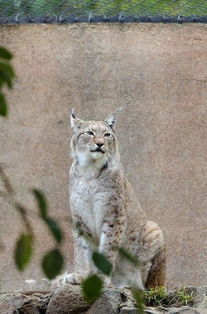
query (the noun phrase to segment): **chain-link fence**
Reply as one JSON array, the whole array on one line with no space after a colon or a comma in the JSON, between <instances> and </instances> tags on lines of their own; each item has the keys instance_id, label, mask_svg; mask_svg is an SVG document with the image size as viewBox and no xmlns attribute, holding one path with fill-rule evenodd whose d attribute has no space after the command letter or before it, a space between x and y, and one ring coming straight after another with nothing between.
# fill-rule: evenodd
<instances>
[{"instance_id":1,"label":"chain-link fence","mask_svg":"<svg viewBox=\"0 0 207 314\"><path fill-rule=\"evenodd\" d=\"M0 0L0 23L63 23L86 22L166 22L170 23L175 22L179 23L188 22L207 22L207 0Z\"/></svg>"}]
</instances>

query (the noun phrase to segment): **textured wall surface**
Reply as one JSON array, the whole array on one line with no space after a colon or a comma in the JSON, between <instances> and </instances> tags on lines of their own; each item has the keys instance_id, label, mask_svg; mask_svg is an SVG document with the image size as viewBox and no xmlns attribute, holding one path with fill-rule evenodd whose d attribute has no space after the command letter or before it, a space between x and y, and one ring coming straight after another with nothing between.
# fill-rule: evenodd
<instances>
[{"instance_id":1,"label":"textured wall surface","mask_svg":"<svg viewBox=\"0 0 207 314\"><path fill-rule=\"evenodd\" d=\"M168 281L170 286L199 285L207 283L207 156L207 25L115 24L76 24L71 25L25 25L0 27L0 44L9 47L15 54L14 65L16 69L17 77L14 88L8 95L10 106L10 114L7 120L0 119L0 161L4 166L16 191L16 198L28 207L37 238L33 260L24 273L20 274L15 268L12 257L15 240L22 227L18 216L11 206L0 200L0 236L3 240L5 247L0 253L0 287L2 291L20 290L24 283L22 279L43 278L39 265L41 254L54 245L45 226L37 216L37 210L30 189L34 187L41 188L48 196L51 214L58 218L65 231L64 251L67 259L66 269L72 270L73 251L72 250L70 225L67 219L69 215L68 194L68 171L71 161L69 154L69 141L71 134L68 122L68 111L73 107L82 119L102 119L118 106L126 105L126 110L120 115L117 126L121 155L126 174L133 186L142 205L150 218L158 222L165 234L168 250Z\"/></svg>"}]
</instances>

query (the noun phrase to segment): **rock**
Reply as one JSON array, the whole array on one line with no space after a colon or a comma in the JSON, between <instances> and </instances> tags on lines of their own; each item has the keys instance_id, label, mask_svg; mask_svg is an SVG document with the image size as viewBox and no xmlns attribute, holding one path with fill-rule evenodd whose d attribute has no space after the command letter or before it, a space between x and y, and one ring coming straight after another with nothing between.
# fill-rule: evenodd
<instances>
[{"instance_id":1,"label":"rock","mask_svg":"<svg viewBox=\"0 0 207 314\"><path fill-rule=\"evenodd\" d=\"M119 308L122 302L122 297L120 291L120 289L110 288L109 288L105 290L100 298L93 303L90 308L86 313L87 314L106 314L104 313L111 314L115 314L119 312Z\"/></svg>"},{"instance_id":2,"label":"rock","mask_svg":"<svg viewBox=\"0 0 207 314\"><path fill-rule=\"evenodd\" d=\"M80 285L73 285L65 284L54 292L50 300L46 314L60 314L81 313L85 311L89 308L89 305L83 297L81 293L81 289Z\"/></svg>"},{"instance_id":3,"label":"rock","mask_svg":"<svg viewBox=\"0 0 207 314\"><path fill-rule=\"evenodd\" d=\"M31 293L36 293L37 291L41 293L48 293L48 294L54 290L54 288L58 288L55 286L54 287L53 281L49 280L45 278L43 278L38 280L32 279L28 279L24 281L24 283L23 287L17 292L22 293L28 293L33 294Z\"/></svg>"},{"instance_id":4,"label":"rock","mask_svg":"<svg viewBox=\"0 0 207 314\"><path fill-rule=\"evenodd\" d=\"M10 295L1 295L0 300L0 313L3 314L14 314L19 313L16 310L18 306L21 306L22 302L21 298L20 296Z\"/></svg>"},{"instance_id":5,"label":"rock","mask_svg":"<svg viewBox=\"0 0 207 314\"><path fill-rule=\"evenodd\" d=\"M188 293L193 293L194 297L194 305L199 308L207 308L207 286L200 286L196 287L192 286L187 286L186 289Z\"/></svg>"},{"instance_id":6,"label":"rock","mask_svg":"<svg viewBox=\"0 0 207 314\"><path fill-rule=\"evenodd\" d=\"M134 308L135 306L135 301L133 295L132 290L128 288L122 288L120 292L121 293L121 297L122 303L120 307Z\"/></svg>"},{"instance_id":7,"label":"rock","mask_svg":"<svg viewBox=\"0 0 207 314\"><path fill-rule=\"evenodd\" d=\"M131 308L127 307L123 307L120 312L120 314L138 314L138 312L136 308L132 307Z\"/></svg>"},{"instance_id":8,"label":"rock","mask_svg":"<svg viewBox=\"0 0 207 314\"><path fill-rule=\"evenodd\" d=\"M146 314L158 314L165 313L165 310L163 311L164 310L160 311L159 310L152 308L146 308L144 312Z\"/></svg>"},{"instance_id":9,"label":"rock","mask_svg":"<svg viewBox=\"0 0 207 314\"><path fill-rule=\"evenodd\" d=\"M148 307L144 309L144 313L147 314L165 314L168 313L164 310L161 310L153 308L150 308ZM130 307L123 307L120 312L120 314L139 314L139 311L134 307L128 308Z\"/></svg>"},{"instance_id":10,"label":"rock","mask_svg":"<svg viewBox=\"0 0 207 314\"><path fill-rule=\"evenodd\" d=\"M196 308L196 311L200 314L207 314L207 307L206 309L202 308Z\"/></svg>"},{"instance_id":11,"label":"rock","mask_svg":"<svg viewBox=\"0 0 207 314\"><path fill-rule=\"evenodd\" d=\"M132 293L130 289L107 288L103 292L101 297L90 305L85 300L81 292L81 286L77 285L70 285L66 284L53 291L52 293L35 293L31 294L30 292L23 294L18 293L12 294L0 294L0 314L80 314L78 313L89 314L138 314L139 312L136 308ZM144 311L145 314L207 314L206 300L207 296L207 286L203 287L186 287L186 292L189 294L193 293L194 298L193 305L195 307L185 306L181 307L177 301L170 303L177 294L176 290L168 293L169 299L166 299L167 302L158 307L146 307Z\"/></svg>"},{"instance_id":12,"label":"rock","mask_svg":"<svg viewBox=\"0 0 207 314\"><path fill-rule=\"evenodd\" d=\"M46 295L37 293L32 295L16 294L4 294L0 296L0 314L20 314L18 313L25 314L39 314L41 310L42 311L46 311L47 306L49 301L50 295Z\"/></svg>"},{"instance_id":13,"label":"rock","mask_svg":"<svg viewBox=\"0 0 207 314\"><path fill-rule=\"evenodd\" d=\"M171 314L199 314L199 313L195 308L191 308L186 306L185 307L173 308L168 308L166 309L166 313Z\"/></svg>"}]
</instances>

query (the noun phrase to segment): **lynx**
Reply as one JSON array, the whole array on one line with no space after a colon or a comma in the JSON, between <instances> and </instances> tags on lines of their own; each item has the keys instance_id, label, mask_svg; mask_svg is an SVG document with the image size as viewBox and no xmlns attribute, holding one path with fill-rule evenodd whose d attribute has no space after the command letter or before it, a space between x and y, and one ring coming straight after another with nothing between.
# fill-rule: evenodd
<instances>
[{"instance_id":1,"label":"lynx","mask_svg":"<svg viewBox=\"0 0 207 314\"><path fill-rule=\"evenodd\" d=\"M116 111L111 114L103 121L85 121L76 117L74 113L70 114L71 125L73 132L71 143L71 147L73 162L70 172L70 204L73 222L81 227L81 229L98 243L99 252L103 253L111 262L113 266L113 271L111 277L105 280L106 285L111 285L117 287L127 287L131 285L135 285L141 289L163 285L165 282L165 245L162 231L156 223L147 219L146 215L138 201L137 201L132 188L125 176L121 165L120 158L115 130L115 124L117 112ZM67 275L65 281L72 284L80 284L85 277L90 273L94 271L91 261L91 252L90 245L86 238L79 235L78 231L75 227L73 231L74 251L74 273ZM139 266L134 266L124 259L120 257L115 247L123 247L136 257Z\"/></svg>"}]
</instances>

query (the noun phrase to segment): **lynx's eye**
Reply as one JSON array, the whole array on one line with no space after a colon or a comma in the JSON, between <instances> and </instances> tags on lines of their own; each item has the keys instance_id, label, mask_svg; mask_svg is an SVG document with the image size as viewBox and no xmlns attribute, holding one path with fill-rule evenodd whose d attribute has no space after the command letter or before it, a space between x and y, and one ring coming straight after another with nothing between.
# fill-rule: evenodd
<instances>
[{"instance_id":1,"label":"lynx's eye","mask_svg":"<svg viewBox=\"0 0 207 314\"><path fill-rule=\"evenodd\" d=\"M105 132L104 137L110 137L112 135L110 133L106 133Z\"/></svg>"},{"instance_id":2,"label":"lynx's eye","mask_svg":"<svg viewBox=\"0 0 207 314\"><path fill-rule=\"evenodd\" d=\"M87 135L94 136L94 133L91 131L86 131L85 134Z\"/></svg>"}]
</instances>

